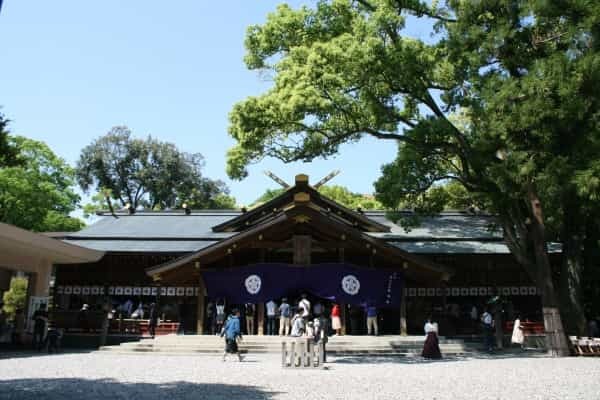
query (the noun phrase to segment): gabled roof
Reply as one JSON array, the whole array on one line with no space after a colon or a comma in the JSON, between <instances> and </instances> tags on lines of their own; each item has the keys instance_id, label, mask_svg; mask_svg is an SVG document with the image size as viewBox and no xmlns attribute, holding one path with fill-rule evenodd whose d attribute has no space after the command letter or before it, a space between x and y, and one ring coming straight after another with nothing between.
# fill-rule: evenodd
<instances>
[{"instance_id":1,"label":"gabled roof","mask_svg":"<svg viewBox=\"0 0 600 400\"><path fill-rule=\"evenodd\" d=\"M239 232L259 224L294 203L295 197L304 195L309 197L312 203L326 211L339 220L344 223L366 232L390 232L390 227L368 218L363 213L349 209L319 193L316 189L309 185L308 180L308 176L302 174L296 176L296 184L275 198L236 217L231 220L224 222L213 227L213 232Z\"/></svg>"},{"instance_id":2,"label":"gabled roof","mask_svg":"<svg viewBox=\"0 0 600 400\"><path fill-rule=\"evenodd\" d=\"M276 231L280 238L286 236L281 234L283 228L289 228L294 225L303 224L310 231L320 230L328 235L346 243L348 248L355 248L359 246L365 246L368 251L391 260L398 266L405 262L404 273L417 280L444 280L449 278L453 271L448 268L416 255L404 251L379 239L373 237L352 226L349 226L332 215L323 212L321 208L304 198L303 201L293 203L277 214L271 214L269 220L264 221L232 236L200 250L194 253L164 264L152 267L146 270L148 275L153 276L165 273L197 261L201 264L213 262L262 240L263 236L270 231Z\"/></svg>"},{"instance_id":3,"label":"gabled roof","mask_svg":"<svg viewBox=\"0 0 600 400\"><path fill-rule=\"evenodd\" d=\"M100 216L98 221L78 232L57 233L52 235L69 243L96 250L115 252L145 252L168 253L193 252L201 249L214 242L233 236L236 232L213 232L212 226L234 219L243 214L238 210L195 210L188 214L181 210L173 211L139 211L131 215L125 212L117 214L118 219L107 213ZM502 231L493 227L496 222L494 216L453 211L433 216L420 217L418 225L408 230L389 219L385 211L364 211L365 217L389 228L389 232L365 232L366 234L393 243L406 250L415 253L506 254L510 253L503 240ZM404 216L409 218L415 215L405 211ZM446 242L443 246L439 244L440 240Z\"/></svg>"}]
</instances>

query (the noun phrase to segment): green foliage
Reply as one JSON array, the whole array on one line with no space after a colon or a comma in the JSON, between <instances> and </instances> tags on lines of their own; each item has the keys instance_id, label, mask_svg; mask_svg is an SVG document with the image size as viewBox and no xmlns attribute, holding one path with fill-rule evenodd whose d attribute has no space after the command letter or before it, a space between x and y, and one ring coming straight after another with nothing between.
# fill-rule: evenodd
<instances>
[{"instance_id":1,"label":"green foliage","mask_svg":"<svg viewBox=\"0 0 600 400\"><path fill-rule=\"evenodd\" d=\"M280 6L262 25L249 28L246 39L246 63L250 69L268 69L274 74L274 86L263 94L236 103L230 115L229 133L237 142L228 155L227 173L238 180L247 175L246 166L268 155L285 161L306 160L335 154L341 144L357 141L366 135L399 142L397 159L382 168L382 176L376 185L377 197L385 206L393 209L407 205L426 212L439 210L447 199L437 186L455 181L469 193L457 193L462 205L466 201L497 214L512 253L544 287L545 302L554 294L547 254L543 250L546 238L564 239L566 259L582 244L572 244L572 238L581 238L599 203L600 101L600 3L596 1L474 1L448 0L443 6L423 1L365 0L319 0L313 8ZM408 14L434 22L431 39L427 42L406 36L403 25ZM580 282L579 271L560 273Z\"/></svg>"},{"instance_id":2,"label":"green foliage","mask_svg":"<svg viewBox=\"0 0 600 400\"><path fill-rule=\"evenodd\" d=\"M326 186L322 186L318 189L320 193L333 200L351 209L355 209L360 208L364 210L382 210L385 208L372 196L352 192L345 187L337 185L328 185Z\"/></svg>"},{"instance_id":3,"label":"green foliage","mask_svg":"<svg viewBox=\"0 0 600 400\"><path fill-rule=\"evenodd\" d=\"M75 210L79 201L79 197L72 189L74 182L74 170L61 158L56 156L47 145L41 142L17 136L9 138L10 145L19 150L20 166L0 168L0 221L18 226L25 229L36 231L73 231L81 229L83 222L78 219L69 217L69 213Z\"/></svg>"},{"instance_id":4,"label":"green foliage","mask_svg":"<svg viewBox=\"0 0 600 400\"><path fill-rule=\"evenodd\" d=\"M317 190L325 196L351 209L361 208L364 210L382 210L385 208L372 196L352 192L345 187L337 185L325 185L327 186L322 186ZM254 207L269 201L285 192L285 189L281 188L282 189L266 189L268 190L249 206Z\"/></svg>"},{"instance_id":5,"label":"green foliage","mask_svg":"<svg viewBox=\"0 0 600 400\"><path fill-rule=\"evenodd\" d=\"M3 295L3 300L4 304L3 309L6 313L9 319L13 319L16 313L16 309L24 309L26 301L27 294L28 280L25 278L17 277L13 277L11 280L9 289Z\"/></svg>"},{"instance_id":6,"label":"green foliage","mask_svg":"<svg viewBox=\"0 0 600 400\"><path fill-rule=\"evenodd\" d=\"M237 203L235 197L222 193L217 195L213 198L214 205L211 207L214 209L234 209L238 208Z\"/></svg>"},{"instance_id":7,"label":"green foliage","mask_svg":"<svg viewBox=\"0 0 600 400\"><path fill-rule=\"evenodd\" d=\"M244 178L247 165L269 155L285 161L310 160L335 154L343 143L354 142L367 135L399 142L398 159L382 168L382 176L376 186L378 199L389 209L404 206L433 211L444 206L439 183L456 182L470 193L456 205L465 206L467 202L503 215L509 229L517 225L521 231L513 234L526 240L524 222L531 212L526 193L532 192L543 200L554 232L561 231L561 197L565 189L592 200L598 199L597 156L600 152L599 126L600 58L598 54L600 6L594 2L567 2L559 7L551 2L476 2L448 1L445 6L416 1L373 0L369 1L321 0L312 8L305 7L295 10L284 4L267 17L265 24L249 27L246 39L246 63L250 69L273 71L275 85L265 93L237 103L230 114L229 132L237 143L229 152L227 171L232 178ZM426 42L404 35L405 16L412 14L435 22L433 40Z\"/></svg>"},{"instance_id":8,"label":"green foliage","mask_svg":"<svg viewBox=\"0 0 600 400\"><path fill-rule=\"evenodd\" d=\"M282 188L278 188L280 189L267 189L264 194L263 194L252 203L251 202L250 207L255 207L267 202L279 196L286 191Z\"/></svg>"},{"instance_id":9,"label":"green foliage","mask_svg":"<svg viewBox=\"0 0 600 400\"><path fill-rule=\"evenodd\" d=\"M86 213L90 214L93 208L122 208L128 204L135 208L142 206L154 209L178 207L185 203L192 208L218 208L231 205L235 200L223 198L229 191L225 184L217 180L212 180L203 176L204 158L200 153L193 154L180 151L175 145L157 140L151 137L144 139L134 138L127 127L120 126L112 128L105 136L99 138L83 149L76 168L78 181L84 192L94 188L99 195L94 196L92 204L85 206Z\"/></svg>"},{"instance_id":10,"label":"green foliage","mask_svg":"<svg viewBox=\"0 0 600 400\"><path fill-rule=\"evenodd\" d=\"M20 164L20 161L18 155L18 150L10 139L8 128L9 120L5 118L3 114L0 113L0 168L10 166L16 166Z\"/></svg>"}]
</instances>

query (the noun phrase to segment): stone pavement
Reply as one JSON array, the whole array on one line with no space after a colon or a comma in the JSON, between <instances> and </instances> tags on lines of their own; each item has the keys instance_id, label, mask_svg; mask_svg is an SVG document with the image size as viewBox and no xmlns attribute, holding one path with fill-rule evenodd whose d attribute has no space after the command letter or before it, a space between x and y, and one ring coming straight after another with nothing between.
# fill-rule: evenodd
<instances>
[{"instance_id":1,"label":"stone pavement","mask_svg":"<svg viewBox=\"0 0 600 400\"><path fill-rule=\"evenodd\" d=\"M240 364L232 358L223 363L218 356L201 356L127 355L93 352L44 355L29 353L0 355L0 400L25 399L47 400L70 399L84 400L133 399L147 400L206 399L226 400L247 399L305 399L309 400L334 399L528 399L600 399L600 359L576 358L519 357L514 355L471 357L450 357L440 361L427 361L419 358L351 357L332 358L327 370L290 370L281 368L279 356L273 355L250 355Z\"/></svg>"}]
</instances>

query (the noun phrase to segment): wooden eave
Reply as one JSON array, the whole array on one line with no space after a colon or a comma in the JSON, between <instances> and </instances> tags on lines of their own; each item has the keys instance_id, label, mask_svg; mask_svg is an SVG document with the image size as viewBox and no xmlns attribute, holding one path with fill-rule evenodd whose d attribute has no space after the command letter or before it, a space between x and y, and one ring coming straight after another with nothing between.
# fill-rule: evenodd
<instances>
[{"instance_id":1,"label":"wooden eave","mask_svg":"<svg viewBox=\"0 0 600 400\"><path fill-rule=\"evenodd\" d=\"M447 280L454 273L451 269L433 262L423 257L406 252L377 238L372 237L326 213L320 208L310 203L299 205L292 205L262 224L255 226L194 253L163 264L146 269L146 273L150 276L160 275L191 263L198 262L203 265L219 260L242 249L260 247L263 235L284 230L299 224L305 224L308 230L326 232L330 236L335 236L340 239L340 247L355 249L364 247L364 251L384 258L403 266L405 274L418 281L438 281ZM331 247L333 242L327 242L326 246Z\"/></svg>"},{"instance_id":2,"label":"wooden eave","mask_svg":"<svg viewBox=\"0 0 600 400\"><path fill-rule=\"evenodd\" d=\"M294 203L294 195L300 193L307 193L312 203L321 208L326 212L336 216L347 224L363 231L370 232L390 232L390 227L379 223L370 219L364 215L356 211L350 209L324 196L311 186L306 184L298 184L286 190L286 191L279 196L230 220L215 226L211 229L215 232L239 232L260 224L262 221L267 220L285 208Z\"/></svg>"}]
</instances>

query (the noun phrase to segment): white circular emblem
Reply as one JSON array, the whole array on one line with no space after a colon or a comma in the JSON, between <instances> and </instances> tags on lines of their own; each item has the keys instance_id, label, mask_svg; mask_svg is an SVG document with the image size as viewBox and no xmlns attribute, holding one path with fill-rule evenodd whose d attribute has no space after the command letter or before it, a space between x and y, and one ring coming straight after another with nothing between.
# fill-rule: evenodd
<instances>
[{"instance_id":1,"label":"white circular emblem","mask_svg":"<svg viewBox=\"0 0 600 400\"><path fill-rule=\"evenodd\" d=\"M257 275L253 274L253 275L248 276L245 281L245 286L248 293L252 294L256 294L260 291L262 282L260 277Z\"/></svg>"},{"instance_id":2,"label":"white circular emblem","mask_svg":"<svg viewBox=\"0 0 600 400\"><path fill-rule=\"evenodd\" d=\"M341 282L342 288L346 293L350 295L357 295L360 289L360 283L358 279L353 275L347 275L345 276L344 276Z\"/></svg>"}]
</instances>

